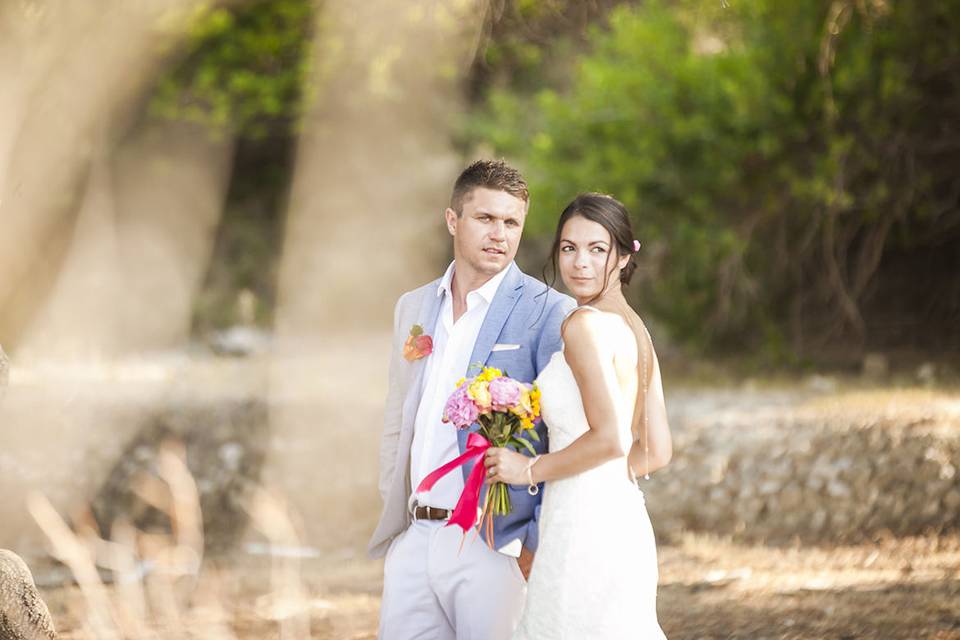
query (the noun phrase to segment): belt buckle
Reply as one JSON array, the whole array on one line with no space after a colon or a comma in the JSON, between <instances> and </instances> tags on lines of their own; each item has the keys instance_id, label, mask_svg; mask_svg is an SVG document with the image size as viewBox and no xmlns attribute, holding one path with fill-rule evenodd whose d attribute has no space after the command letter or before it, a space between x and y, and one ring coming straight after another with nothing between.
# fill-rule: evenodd
<instances>
[{"instance_id":1,"label":"belt buckle","mask_svg":"<svg viewBox=\"0 0 960 640\"><path fill-rule=\"evenodd\" d=\"M418 508L422 508L426 509L427 513L427 519L429 519L430 513L430 507L421 505L415 502L412 511L411 515L414 522L418 522L421 518L418 517L417 512Z\"/></svg>"}]
</instances>

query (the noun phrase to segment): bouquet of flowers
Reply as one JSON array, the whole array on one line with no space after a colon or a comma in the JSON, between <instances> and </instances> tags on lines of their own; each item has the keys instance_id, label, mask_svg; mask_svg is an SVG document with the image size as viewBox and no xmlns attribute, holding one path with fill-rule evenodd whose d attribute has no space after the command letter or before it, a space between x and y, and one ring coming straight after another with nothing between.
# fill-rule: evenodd
<instances>
[{"instance_id":1,"label":"bouquet of flowers","mask_svg":"<svg viewBox=\"0 0 960 640\"><path fill-rule=\"evenodd\" d=\"M478 422L480 433L492 447L512 447L519 451L525 449L533 456L536 452L528 439L539 442L539 437L534 427L540 420L540 391L535 384L525 384L511 378L498 369L484 366L476 377L458 380L456 389L446 403L442 421L450 423L458 429L465 429ZM511 509L509 494L505 483L498 482L489 487L481 513L492 515L506 515Z\"/></svg>"}]
</instances>

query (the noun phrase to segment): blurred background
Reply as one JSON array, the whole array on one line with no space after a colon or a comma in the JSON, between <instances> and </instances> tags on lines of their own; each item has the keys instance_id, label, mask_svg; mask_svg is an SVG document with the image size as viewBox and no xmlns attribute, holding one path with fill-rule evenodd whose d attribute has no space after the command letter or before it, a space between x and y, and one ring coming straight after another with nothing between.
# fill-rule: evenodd
<instances>
[{"instance_id":1,"label":"blurred background","mask_svg":"<svg viewBox=\"0 0 960 640\"><path fill-rule=\"evenodd\" d=\"M524 271L541 278L558 212L580 191L607 191L628 205L643 249L628 296L648 323L662 362L675 446L674 462L643 487L661 550L661 624L670 638L960 638L960 152L960 0L581 0L137 0L0 0L0 544L27 559L63 637L374 638L383 564L363 552L379 512L377 457L393 307L398 295L440 275L452 253L441 217L458 171L478 157L503 157L526 173L533 197L518 261ZM186 513L196 513L203 536L184 537ZM120 565L108 551L122 546L130 556ZM145 587L133 600L123 584Z\"/></svg>"}]
</instances>

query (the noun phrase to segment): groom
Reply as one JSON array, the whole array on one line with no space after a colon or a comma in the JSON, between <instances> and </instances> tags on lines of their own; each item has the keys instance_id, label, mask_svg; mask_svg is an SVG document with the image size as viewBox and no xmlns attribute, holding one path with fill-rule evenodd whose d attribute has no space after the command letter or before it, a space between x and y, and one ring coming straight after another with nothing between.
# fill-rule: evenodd
<instances>
[{"instance_id":1,"label":"groom","mask_svg":"<svg viewBox=\"0 0 960 640\"><path fill-rule=\"evenodd\" d=\"M428 473L463 453L468 433L441 422L445 402L461 377L476 374L475 363L496 367L519 381L531 382L560 348L560 323L575 302L521 272L514 262L529 204L527 185L519 172L501 161L478 161L464 170L455 183L445 220L453 241L454 260L442 278L401 296L396 306L388 391L380 455L380 492L385 506L368 548L373 558L386 555L379 635L381 640L435 639L494 640L509 638L522 610L528 575L538 543L539 495L530 497L526 487L510 487L511 514L494 519L493 549L473 530L464 538L461 528L445 526L463 488L471 463L443 477L431 490L417 494L412 491ZM539 424L540 443L534 443L540 453L546 448L546 429Z\"/></svg>"}]
</instances>

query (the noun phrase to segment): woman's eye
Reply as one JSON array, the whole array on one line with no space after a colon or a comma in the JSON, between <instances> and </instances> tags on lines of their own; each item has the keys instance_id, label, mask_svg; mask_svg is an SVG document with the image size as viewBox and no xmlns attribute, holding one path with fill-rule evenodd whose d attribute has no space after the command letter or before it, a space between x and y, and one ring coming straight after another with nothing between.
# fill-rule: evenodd
<instances>
[{"instance_id":1,"label":"woman's eye","mask_svg":"<svg viewBox=\"0 0 960 640\"><path fill-rule=\"evenodd\" d=\"M596 253L605 253L606 250L602 247L596 246L598 247L593 247L592 250L593 251Z\"/></svg>"},{"instance_id":2,"label":"woman's eye","mask_svg":"<svg viewBox=\"0 0 960 640\"><path fill-rule=\"evenodd\" d=\"M568 252L573 250L573 247L568 245L561 248L561 252Z\"/></svg>"}]
</instances>

